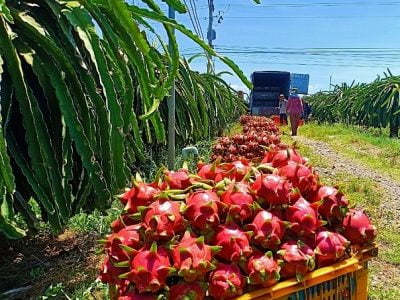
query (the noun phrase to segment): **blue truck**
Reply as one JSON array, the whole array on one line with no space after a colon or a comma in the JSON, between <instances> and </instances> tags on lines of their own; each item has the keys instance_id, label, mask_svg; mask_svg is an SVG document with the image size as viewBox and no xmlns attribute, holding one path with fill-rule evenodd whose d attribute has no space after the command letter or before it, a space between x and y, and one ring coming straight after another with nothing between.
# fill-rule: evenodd
<instances>
[{"instance_id":1,"label":"blue truck","mask_svg":"<svg viewBox=\"0 0 400 300\"><path fill-rule=\"evenodd\" d=\"M262 115L267 116L279 114L279 95L281 94L285 95L286 100L289 96L289 92L290 88L298 88L301 94L308 94L308 88L309 74L291 74L290 72L282 71L258 71L251 74L251 79L253 86L253 88L250 93L249 102L250 115Z\"/></svg>"}]
</instances>

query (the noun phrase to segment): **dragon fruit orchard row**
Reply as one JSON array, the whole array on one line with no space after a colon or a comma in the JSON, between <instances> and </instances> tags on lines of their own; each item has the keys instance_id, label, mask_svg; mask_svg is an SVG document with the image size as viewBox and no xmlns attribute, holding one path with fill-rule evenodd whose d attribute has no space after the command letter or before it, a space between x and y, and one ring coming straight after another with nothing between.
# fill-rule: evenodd
<instances>
[{"instance_id":1,"label":"dragon fruit orchard row","mask_svg":"<svg viewBox=\"0 0 400 300\"><path fill-rule=\"evenodd\" d=\"M350 208L347 199L337 188L321 184L317 175L307 161L296 150L289 147L285 149L272 149L266 153L260 165L251 164L246 159L222 163L218 160L208 164L199 163L197 174L191 174L186 168L175 172L165 170L151 183L145 183L137 179L131 188L119 197L124 207L122 215L112 223L112 233L103 241L106 257L101 270L100 279L116 288L115 299L125 300L142 299L230 299L252 290L271 286L282 280L293 278L301 281L305 274L317 268L329 265L349 257L354 249L373 242L377 231L363 211ZM252 118L247 117L248 122L252 122Z\"/></svg>"}]
</instances>

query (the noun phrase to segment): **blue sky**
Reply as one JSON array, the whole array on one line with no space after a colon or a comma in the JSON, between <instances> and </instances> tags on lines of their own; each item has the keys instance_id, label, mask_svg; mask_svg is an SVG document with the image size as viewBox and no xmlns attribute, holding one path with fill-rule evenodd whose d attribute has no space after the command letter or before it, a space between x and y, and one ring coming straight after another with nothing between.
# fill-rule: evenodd
<instances>
[{"instance_id":1,"label":"blue sky","mask_svg":"<svg viewBox=\"0 0 400 300\"><path fill-rule=\"evenodd\" d=\"M333 83L350 82L354 80L361 82L369 82L376 78L376 74L382 74L389 67L394 74L400 74L400 1L388 0L372 0L368 1L356 0L288 0L262 1L262 5L257 5L251 0L215 0L215 14L224 17L219 25L216 17L214 21L217 38L214 42L216 49L233 59L248 76L255 70L278 70L310 74L310 92L329 89L330 75ZM207 0L193 0L197 7L197 13L205 37L208 21ZM182 35L178 35L182 54L189 56L200 51L198 47ZM176 14L178 21L193 29L189 16ZM201 71L205 70L206 61L199 59L192 62L192 67ZM224 78L236 88L244 86L238 78L229 76ZM222 71L228 68L216 60L216 71ZM165 11L167 11L166 5L158 1Z\"/></svg>"}]
</instances>

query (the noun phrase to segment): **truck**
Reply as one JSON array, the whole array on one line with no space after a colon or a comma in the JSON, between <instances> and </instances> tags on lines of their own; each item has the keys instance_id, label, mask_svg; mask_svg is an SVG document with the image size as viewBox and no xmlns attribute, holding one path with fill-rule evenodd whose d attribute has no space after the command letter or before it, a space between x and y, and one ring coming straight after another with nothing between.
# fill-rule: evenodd
<instances>
[{"instance_id":1,"label":"truck","mask_svg":"<svg viewBox=\"0 0 400 300\"><path fill-rule=\"evenodd\" d=\"M296 88L300 94L308 94L309 74L298 74L285 71L256 71L251 74L251 79L253 86L253 88L250 93L249 102L249 111L251 115L259 115L270 116L279 114L279 95L283 94L287 100L289 96L289 90L292 88Z\"/></svg>"},{"instance_id":2,"label":"truck","mask_svg":"<svg viewBox=\"0 0 400 300\"><path fill-rule=\"evenodd\" d=\"M263 115L267 116L279 114L279 95L281 94L285 95L286 100L289 95L291 76L290 72L280 71L256 71L251 74L251 81L253 85L253 88L250 93L250 115Z\"/></svg>"}]
</instances>

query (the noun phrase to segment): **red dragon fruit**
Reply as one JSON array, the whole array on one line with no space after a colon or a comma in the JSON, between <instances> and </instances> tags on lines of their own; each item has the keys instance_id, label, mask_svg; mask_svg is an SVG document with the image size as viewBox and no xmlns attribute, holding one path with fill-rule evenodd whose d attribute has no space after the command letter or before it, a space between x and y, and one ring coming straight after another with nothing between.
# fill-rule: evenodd
<instances>
[{"instance_id":1,"label":"red dragon fruit","mask_svg":"<svg viewBox=\"0 0 400 300\"><path fill-rule=\"evenodd\" d=\"M168 253L163 247L158 247L155 241L150 248L146 246L139 250L131 263L131 271L127 275L128 280L133 282L140 293L147 292L152 292L154 293L166 286L166 280L172 270L168 254Z\"/></svg>"},{"instance_id":2,"label":"red dragon fruit","mask_svg":"<svg viewBox=\"0 0 400 300\"><path fill-rule=\"evenodd\" d=\"M311 167L296 163L291 161L287 165L282 167L278 169L278 174L283 177L287 178L292 184L294 188L298 188L301 194L305 198L309 198L307 197L318 189L318 178L313 172Z\"/></svg>"},{"instance_id":3,"label":"red dragon fruit","mask_svg":"<svg viewBox=\"0 0 400 300\"><path fill-rule=\"evenodd\" d=\"M338 218L341 219L347 213L348 200L344 197L343 193L339 192L336 188L328 186L323 186L319 189L317 198L322 201L322 204L319 206L318 211L324 219L330 220L334 218Z\"/></svg>"},{"instance_id":4,"label":"red dragon fruit","mask_svg":"<svg viewBox=\"0 0 400 300\"><path fill-rule=\"evenodd\" d=\"M157 200L148 206L144 208L140 208L143 219L143 226L145 229L145 235L150 236L155 240L169 240L178 233L182 232L185 228L185 221L181 214L181 207L182 203L177 201L161 200Z\"/></svg>"},{"instance_id":5,"label":"red dragon fruit","mask_svg":"<svg viewBox=\"0 0 400 300\"><path fill-rule=\"evenodd\" d=\"M163 296L161 295L155 295L150 293L138 294L136 292L132 291L127 293L126 294L119 297L118 296L118 300L154 300L163 299Z\"/></svg>"},{"instance_id":6,"label":"red dragon fruit","mask_svg":"<svg viewBox=\"0 0 400 300\"><path fill-rule=\"evenodd\" d=\"M314 251L316 256L317 262L318 267L326 266L334 263L344 256L346 248L349 244L348 240L338 233L330 232L324 228L318 230L316 237L316 247Z\"/></svg>"},{"instance_id":7,"label":"red dragon fruit","mask_svg":"<svg viewBox=\"0 0 400 300\"><path fill-rule=\"evenodd\" d=\"M264 287L268 287L273 285L279 281L280 277L279 272L280 272L280 268L277 262L273 258L272 252L268 252L265 254L259 251L257 251L250 257L244 269L248 275L248 283L252 285L261 285Z\"/></svg>"},{"instance_id":8,"label":"red dragon fruit","mask_svg":"<svg viewBox=\"0 0 400 300\"><path fill-rule=\"evenodd\" d=\"M215 268L211 261L213 257L213 253L219 250L220 248L207 245L204 242L204 237L197 238L189 232L186 232L179 244L173 246L172 254L172 258L174 262L174 268L178 271L178 275L183 277L187 282L191 282L197 279L203 279L206 273Z\"/></svg>"},{"instance_id":9,"label":"red dragon fruit","mask_svg":"<svg viewBox=\"0 0 400 300\"><path fill-rule=\"evenodd\" d=\"M148 184L140 182L134 182L134 187L128 190L122 195L118 196L123 205L125 205L124 209L127 213L131 214L137 212L137 207L142 206L146 206L153 202L155 196L159 191L158 187L154 184Z\"/></svg>"},{"instance_id":10,"label":"red dragon fruit","mask_svg":"<svg viewBox=\"0 0 400 300\"><path fill-rule=\"evenodd\" d=\"M198 163L198 176L199 176L204 179L211 180L218 182L222 180L227 176L225 175L223 170L219 167L219 163L218 160L211 163L213 164L208 164Z\"/></svg>"},{"instance_id":11,"label":"red dragon fruit","mask_svg":"<svg viewBox=\"0 0 400 300\"><path fill-rule=\"evenodd\" d=\"M258 175L255 181L252 186L251 185L252 190L256 191L257 195L262 198L267 206L277 206L285 204L288 204L289 196L292 186L287 180L277 175L268 174L270 175Z\"/></svg>"},{"instance_id":12,"label":"red dragon fruit","mask_svg":"<svg viewBox=\"0 0 400 300\"><path fill-rule=\"evenodd\" d=\"M213 240L213 245L220 246L223 248L215 255L221 258L230 261L237 261L243 257L248 257L252 254L252 249L249 242L249 233L243 231L239 226L234 223L231 223L227 225L222 225L217 228L216 233Z\"/></svg>"},{"instance_id":13,"label":"red dragon fruit","mask_svg":"<svg viewBox=\"0 0 400 300\"><path fill-rule=\"evenodd\" d=\"M282 167L288 164L289 161L292 161L301 164L305 163L305 160L301 156L295 149L289 148L288 149L280 150L276 152L272 151L268 153L267 154L262 161L261 164L268 163L270 163L273 167L277 168Z\"/></svg>"},{"instance_id":14,"label":"red dragon fruit","mask_svg":"<svg viewBox=\"0 0 400 300\"><path fill-rule=\"evenodd\" d=\"M232 183L227 186L225 193L224 191L220 196L221 202L226 205L225 209L231 217L236 221L243 222L247 220L252 217L254 209L253 207L254 199L250 192L247 184L241 183Z\"/></svg>"},{"instance_id":15,"label":"red dragon fruit","mask_svg":"<svg viewBox=\"0 0 400 300\"><path fill-rule=\"evenodd\" d=\"M294 232L306 235L314 232L325 223L318 219L317 210L317 203L311 204L301 197L293 206L289 206L286 211L286 220L292 223L291 228Z\"/></svg>"},{"instance_id":16,"label":"red dragon fruit","mask_svg":"<svg viewBox=\"0 0 400 300\"><path fill-rule=\"evenodd\" d=\"M304 243L300 241L289 241L281 246L281 250L277 252L279 258L282 260L281 265L281 274L280 272L282 278L290 278L295 277L300 282L304 276L307 272L312 271L315 267L314 251L310 247Z\"/></svg>"},{"instance_id":17,"label":"red dragon fruit","mask_svg":"<svg viewBox=\"0 0 400 300\"><path fill-rule=\"evenodd\" d=\"M193 282L189 283L179 283L171 287L169 293L169 299L172 300L203 300L205 297L205 293L204 289L200 283L196 282Z\"/></svg>"},{"instance_id":18,"label":"red dragon fruit","mask_svg":"<svg viewBox=\"0 0 400 300\"><path fill-rule=\"evenodd\" d=\"M138 223L138 221L132 218L130 214L123 214L111 223L111 229L113 233L116 233L127 226L134 225Z\"/></svg>"},{"instance_id":19,"label":"red dragon fruit","mask_svg":"<svg viewBox=\"0 0 400 300\"><path fill-rule=\"evenodd\" d=\"M134 250L139 249L142 245L140 238L139 230L142 225L136 224L138 225L133 225L125 227L117 233L112 234L108 237L104 246L106 251L107 255L113 259L120 262L128 260L132 255Z\"/></svg>"},{"instance_id":20,"label":"red dragon fruit","mask_svg":"<svg viewBox=\"0 0 400 300\"><path fill-rule=\"evenodd\" d=\"M209 295L217 299L227 299L232 298L236 296L242 295L245 285L245 278L241 273L239 268L234 265L230 265L219 263L214 271L210 274L209 283Z\"/></svg>"},{"instance_id":21,"label":"red dragon fruit","mask_svg":"<svg viewBox=\"0 0 400 300\"><path fill-rule=\"evenodd\" d=\"M247 160L244 159L240 160L231 162L233 163L226 164L221 167L227 171L225 172L229 173L229 178L237 181L241 181L250 170L251 168Z\"/></svg>"},{"instance_id":22,"label":"red dragon fruit","mask_svg":"<svg viewBox=\"0 0 400 300\"><path fill-rule=\"evenodd\" d=\"M109 257L106 257L103 263L100 268L100 272L99 279L104 283L115 284L119 284L124 280L119 278L119 276L129 271L130 270L126 267L120 267L114 266Z\"/></svg>"},{"instance_id":23,"label":"red dragon fruit","mask_svg":"<svg viewBox=\"0 0 400 300\"><path fill-rule=\"evenodd\" d=\"M212 191L208 190L202 190L189 194L186 200L187 208L186 206L185 215L190 222L193 228L198 230L203 233L209 232L207 231L218 226L220 221L218 213L218 205L219 199L216 193Z\"/></svg>"},{"instance_id":24,"label":"red dragon fruit","mask_svg":"<svg viewBox=\"0 0 400 300\"><path fill-rule=\"evenodd\" d=\"M279 245L284 234L287 226L281 219L268 211L263 210L258 212L254 219L252 223L246 226L245 229L254 232L252 238L252 242L256 244L256 245L260 245L264 248L272 249L276 249Z\"/></svg>"},{"instance_id":25,"label":"red dragon fruit","mask_svg":"<svg viewBox=\"0 0 400 300\"><path fill-rule=\"evenodd\" d=\"M183 190L189 187L193 184L192 180L189 175L189 173L187 169L182 169L178 171L167 171L169 170L164 171L164 178L165 182L164 182L169 188L170 189L176 189Z\"/></svg>"},{"instance_id":26,"label":"red dragon fruit","mask_svg":"<svg viewBox=\"0 0 400 300\"><path fill-rule=\"evenodd\" d=\"M357 244L358 245L362 245L366 243L370 243L373 242L377 234L376 227L372 225L370 220L366 214L362 210L351 209L350 210L345 217L343 221L343 234L353 245Z\"/></svg>"}]
</instances>

